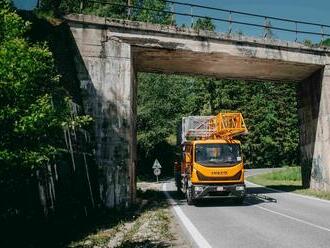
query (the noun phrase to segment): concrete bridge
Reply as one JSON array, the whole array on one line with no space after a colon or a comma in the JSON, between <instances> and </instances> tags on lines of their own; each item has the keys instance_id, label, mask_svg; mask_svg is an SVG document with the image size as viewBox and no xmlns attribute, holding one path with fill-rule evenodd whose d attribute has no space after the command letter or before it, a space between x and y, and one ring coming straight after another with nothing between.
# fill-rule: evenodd
<instances>
[{"instance_id":1,"label":"concrete bridge","mask_svg":"<svg viewBox=\"0 0 330 248\"><path fill-rule=\"evenodd\" d=\"M308 184L311 172L311 188L330 191L330 50L323 48L311 48L298 43L231 35L181 28L126 21L122 21L99 17L83 15L69 15L65 18L71 30L77 49L75 61L81 88L84 92L84 103L85 111L95 118L96 158L105 175L100 191L105 204L110 207L122 203L128 203L135 199L136 134L136 95L137 87L136 72L151 72L214 76L218 78L234 78L248 80L269 80L282 82L299 81L298 95L299 103L301 161L304 173L304 183Z\"/></svg>"}]
</instances>

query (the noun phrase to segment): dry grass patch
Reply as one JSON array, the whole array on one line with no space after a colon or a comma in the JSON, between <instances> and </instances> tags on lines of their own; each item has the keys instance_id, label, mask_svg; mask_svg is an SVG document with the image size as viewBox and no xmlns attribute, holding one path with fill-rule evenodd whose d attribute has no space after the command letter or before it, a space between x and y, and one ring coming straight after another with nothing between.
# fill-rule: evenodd
<instances>
[{"instance_id":1,"label":"dry grass patch","mask_svg":"<svg viewBox=\"0 0 330 248\"><path fill-rule=\"evenodd\" d=\"M152 247L175 247L173 228L171 228L171 214L169 208L169 206L163 193L157 190L159 186L152 183L141 183L142 189L138 189L138 203L130 217L109 228L102 228L80 240L71 243L68 247L75 248L118 248L141 247L145 248Z\"/></svg>"}]
</instances>

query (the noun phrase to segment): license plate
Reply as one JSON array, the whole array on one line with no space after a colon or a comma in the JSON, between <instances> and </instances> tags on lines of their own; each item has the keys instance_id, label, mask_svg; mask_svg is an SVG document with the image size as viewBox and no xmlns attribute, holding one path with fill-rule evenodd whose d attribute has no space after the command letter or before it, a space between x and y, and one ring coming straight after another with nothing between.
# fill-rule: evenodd
<instances>
[{"instance_id":1,"label":"license plate","mask_svg":"<svg viewBox=\"0 0 330 248\"><path fill-rule=\"evenodd\" d=\"M224 190L223 186L217 186L217 191L224 191Z\"/></svg>"}]
</instances>

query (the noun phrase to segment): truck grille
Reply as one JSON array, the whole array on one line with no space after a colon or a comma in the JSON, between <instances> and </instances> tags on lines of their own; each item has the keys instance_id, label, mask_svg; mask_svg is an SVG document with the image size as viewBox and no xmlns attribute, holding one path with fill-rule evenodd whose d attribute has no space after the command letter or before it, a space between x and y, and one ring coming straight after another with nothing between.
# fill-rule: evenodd
<instances>
[{"instance_id":1,"label":"truck grille","mask_svg":"<svg viewBox=\"0 0 330 248\"><path fill-rule=\"evenodd\" d=\"M228 177L208 177L204 175L198 171L197 172L197 176L200 181L228 181L239 180L241 177L242 171L240 171L236 174L234 176Z\"/></svg>"}]
</instances>

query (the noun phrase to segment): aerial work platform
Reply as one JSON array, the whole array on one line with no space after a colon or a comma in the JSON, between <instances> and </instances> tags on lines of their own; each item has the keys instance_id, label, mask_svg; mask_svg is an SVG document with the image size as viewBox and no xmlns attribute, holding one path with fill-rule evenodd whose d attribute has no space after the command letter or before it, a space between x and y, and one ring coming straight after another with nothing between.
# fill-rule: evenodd
<instances>
[{"instance_id":1,"label":"aerial work platform","mask_svg":"<svg viewBox=\"0 0 330 248\"><path fill-rule=\"evenodd\" d=\"M187 140L191 140L212 138L217 138L230 139L238 135L247 133L247 129L242 115L241 113L220 113L215 116L190 116L182 118L182 143L186 142Z\"/></svg>"}]
</instances>

